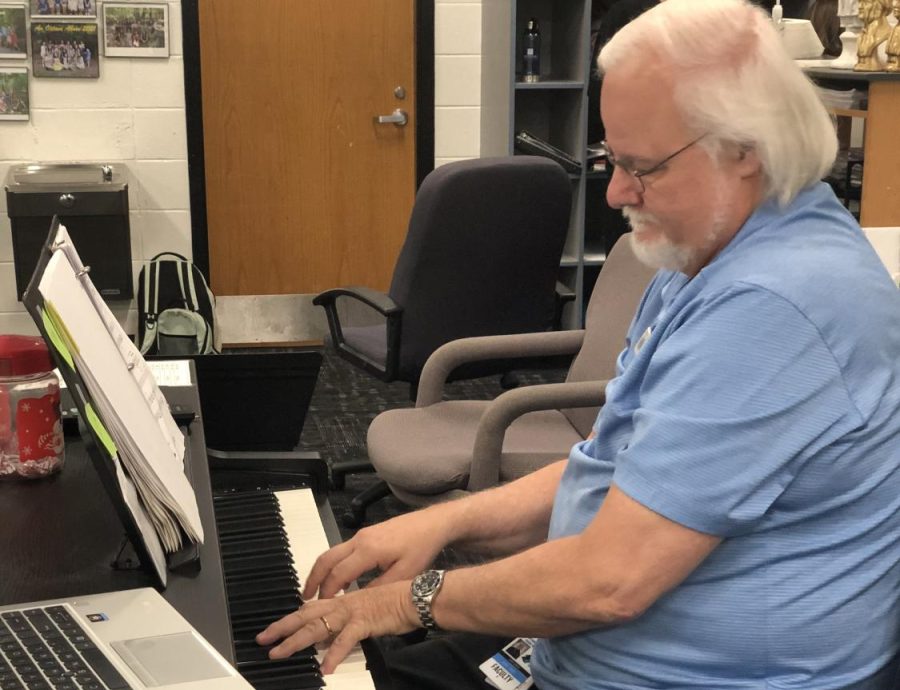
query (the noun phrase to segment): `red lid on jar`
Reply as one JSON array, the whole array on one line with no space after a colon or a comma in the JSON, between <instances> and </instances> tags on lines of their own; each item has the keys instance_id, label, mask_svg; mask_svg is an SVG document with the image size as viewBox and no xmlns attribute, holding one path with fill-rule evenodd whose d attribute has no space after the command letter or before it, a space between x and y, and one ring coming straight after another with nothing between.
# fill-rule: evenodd
<instances>
[{"instance_id":1,"label":"red lid on jar","mask_svg":"<svg viewBox=\"0 0 900 690\"><path fill-rule=\"evenodd\" d=\"M13 335L0 335L0 376L23 376L49 372L55 368L50 356L47 346L42 338L35 336Z\"/></svg>"}]
</instances>

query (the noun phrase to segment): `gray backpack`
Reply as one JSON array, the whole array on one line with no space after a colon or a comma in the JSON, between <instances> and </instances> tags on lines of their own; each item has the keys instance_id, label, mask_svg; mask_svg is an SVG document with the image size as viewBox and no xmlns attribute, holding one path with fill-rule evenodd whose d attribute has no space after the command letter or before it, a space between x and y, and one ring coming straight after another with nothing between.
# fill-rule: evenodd
<instances>
[{"instance_id":1,"label":"gray backpack","mask_svg":"<svg viewBox=\"0 0 900 690\"><path fill-rule=\"evenodd\" d=\"M138 285L138 326L137 345L143 355L182 355L205 354L215 352L215 299L201 271L189 260L179 254L164 252L151 259L140 271Z\"/></svg>"}]
</instances>

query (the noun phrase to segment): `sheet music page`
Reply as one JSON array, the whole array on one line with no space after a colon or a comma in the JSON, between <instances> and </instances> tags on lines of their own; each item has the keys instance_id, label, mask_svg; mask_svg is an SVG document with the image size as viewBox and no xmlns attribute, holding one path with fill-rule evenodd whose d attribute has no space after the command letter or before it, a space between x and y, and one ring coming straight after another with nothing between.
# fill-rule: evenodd
<instances>
[{"instance_id":1,"label":"sheet music page","mask_svg":"<svg viewBox=\"0 0 900 690\"><path fill-rule=\"evenodd\" d=\"M124 473L118 458L114 456L114 462L117 476L124 500L144 538L144 542L151 557L154 568L164 587L167 583L167 572L165 555L159 539L146 513L142 507L134 485Z\"/></svg>"},{"instance_id":2,"label":"sheet music page","mask_svg":"<svg viewBox=\"0 0 900 690\"><path fill-rule=\"evenodd\" d=\"M80 260L72 263L74 248L62 226L54 246L64 250L53 252L38 288L45 302L58 316L72 341L76 365L101 418L108 427L124 465L132 475L144 505L166 548L171 548L179 538L176 528L164 526L171 518L162 507L171 512L192 539L202 541L203 531L193 490L183 472L184 440L146 363L97 294L90 280L75 273Z\"/></svg>"},{"instance_id":3,"label":"sheet music page","mask_svg":"<svg viewBox=\"0 0 900 690\"><path fill-rule=\"evenodd\" d=\"M184 438L168 410L168 404L161 392L147 362L143 358L139 350L125 332L91 281L87 280L82 282L93 305L132 375L138 382L153 411L172 450L183 458L184 454ZM66 256L76 274L86 270L65 227L60 224L55 243Z\"/></svg>"}]
</instances>

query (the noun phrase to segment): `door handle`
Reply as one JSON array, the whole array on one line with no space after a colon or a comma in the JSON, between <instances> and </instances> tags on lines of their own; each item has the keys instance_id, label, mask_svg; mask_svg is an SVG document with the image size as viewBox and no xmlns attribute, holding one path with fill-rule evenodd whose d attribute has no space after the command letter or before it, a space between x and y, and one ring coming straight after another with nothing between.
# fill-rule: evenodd
<instances>
[{"instance_id":1,"label":"door handle","mask_svg":"<svg viewBox=\"0 0 900 690\"><path fill-rule=\"evenodd\" d=\"M396 109L389 115L383 115L377 116L377 122L380 124L393 124L398 127L402 127L406 125L408 121L408 115L403 109Z\"/></svg>"}]
</instances>

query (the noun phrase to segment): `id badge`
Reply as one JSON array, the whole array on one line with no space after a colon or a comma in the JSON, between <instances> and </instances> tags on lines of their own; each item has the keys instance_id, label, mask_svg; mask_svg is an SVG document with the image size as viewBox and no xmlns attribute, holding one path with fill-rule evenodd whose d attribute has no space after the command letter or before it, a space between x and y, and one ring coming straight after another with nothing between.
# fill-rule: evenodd
<instances>
[{"instance_id":1,"label":"id badge","mask_svg":"<svg viewBox=\"0 0 900 690\"><path fill-rule=\"evenodd\" d=\"M530 670L530 664L535 638L515 638L498 652L481 664L479 668L485 676L487 682L499 690L526 690L532 687L533 683Z\"/></svg>"}]
</instances>

